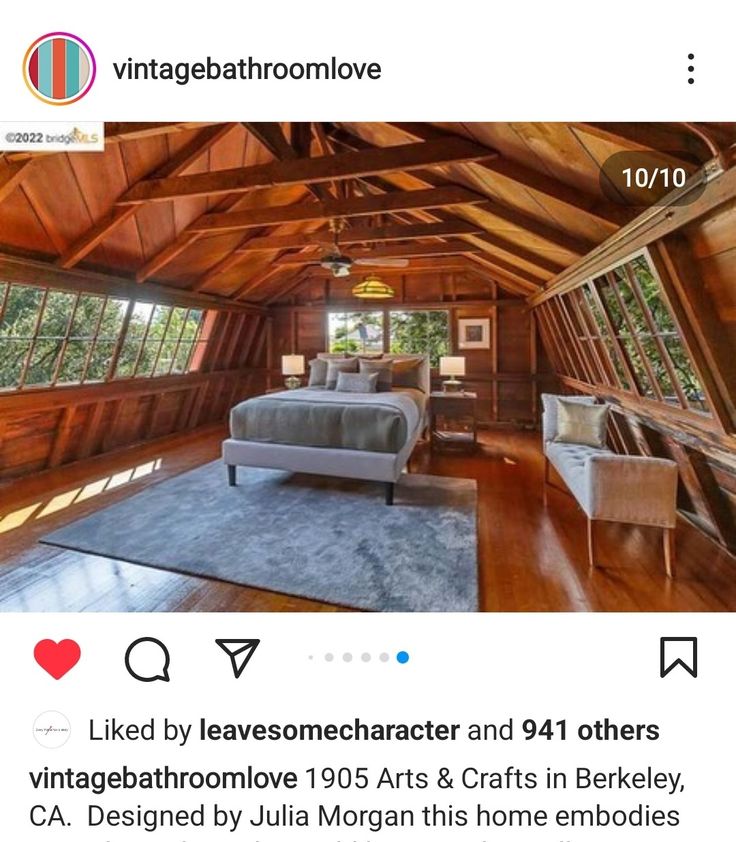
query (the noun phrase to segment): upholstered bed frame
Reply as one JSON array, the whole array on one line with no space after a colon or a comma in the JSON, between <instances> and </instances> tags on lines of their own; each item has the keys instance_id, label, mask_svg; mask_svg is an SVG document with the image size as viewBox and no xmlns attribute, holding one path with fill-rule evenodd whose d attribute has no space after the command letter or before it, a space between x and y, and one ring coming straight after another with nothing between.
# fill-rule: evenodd
<instances>
[{"instance_id":1,"label":"upholstered bed frame","mask_svg":"<svg viewBox=\"0 0 736 842\"><path fill-rule=\"evenodd\" d=\"M427 426L427 413L425 408L424 416L399 452L393 453L255 442L229 438L224 441L222 447L222 456L228 470L228 479L231 486L236 485L237 479L236 471L238 466L283 469L289 471L374 481L384 483L386 505L393 505L394 488L418 440ZM430 389L430 371L429 360L425 355L385 354L382 358L395 360L420 359L419 384L428 399Z\"/></svg>"}]
</instances>

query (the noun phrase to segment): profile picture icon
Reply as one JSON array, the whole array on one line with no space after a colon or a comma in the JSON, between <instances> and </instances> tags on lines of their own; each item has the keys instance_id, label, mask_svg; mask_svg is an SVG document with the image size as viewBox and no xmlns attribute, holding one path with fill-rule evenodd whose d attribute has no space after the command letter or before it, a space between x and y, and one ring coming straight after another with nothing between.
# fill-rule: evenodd
<instances>
[{"instance_id":1,"label":"profile picture icon","mask_svg":"<svg viewBox=\"0 0 736 842\"><path fill-rule=\"evenodd\" d=\"M79 37L67 32L53 32L40 37L29 47L24 57L23 68L25 82L31 93L39 99L51 105L68 105L77 101L87 94L93 85L96 74L96 62L90 47Z\"/></svg>"}]
</instances>

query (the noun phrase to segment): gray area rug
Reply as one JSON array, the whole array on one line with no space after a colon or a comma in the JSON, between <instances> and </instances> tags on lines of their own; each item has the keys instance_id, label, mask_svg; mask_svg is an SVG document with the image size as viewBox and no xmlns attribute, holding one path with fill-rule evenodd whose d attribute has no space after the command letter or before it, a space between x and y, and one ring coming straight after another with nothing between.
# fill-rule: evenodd
<instances>
[{"instance_id":1,"label":"gray area rug","mask_svg":"<svg viewBox=\"0 0 736 842\"><path fill-rule=\"evenodd\" d=\"M351 607L381 611L477 611L478 589L475 481L413 474L401 476L393 508L385 505L380 484L296 474L258 468L238 468L238 487L228 487L225 467L217 461L148 488L134 496L44 536L44 543L130 562Z\"/></svg>"}]
</instances>

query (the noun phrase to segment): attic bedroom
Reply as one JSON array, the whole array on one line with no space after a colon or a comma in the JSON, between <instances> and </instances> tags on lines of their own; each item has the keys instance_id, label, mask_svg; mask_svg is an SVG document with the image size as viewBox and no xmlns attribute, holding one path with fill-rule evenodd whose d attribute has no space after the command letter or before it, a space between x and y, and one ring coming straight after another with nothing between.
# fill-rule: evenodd
<instances>
[{"instance_id":1,"label":"attic bedroom","mask_svg":"<svg viewBox=\"0 0 736 842\"><path fill-rule=\"evenodd\" d=\"M736 602L736 123L106 123L104 152L6 153L0 160L0 611L728 611Z\"/></svg>"}]
</instances>

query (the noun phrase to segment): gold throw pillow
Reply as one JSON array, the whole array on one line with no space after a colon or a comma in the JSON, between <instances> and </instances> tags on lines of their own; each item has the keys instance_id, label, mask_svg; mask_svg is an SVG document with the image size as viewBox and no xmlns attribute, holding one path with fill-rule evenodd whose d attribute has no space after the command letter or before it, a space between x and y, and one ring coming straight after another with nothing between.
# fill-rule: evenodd
<instances>
[{"instance_id":1,"label":"gold throw pillow","mask_svg":"<svg viewBox=\"0 0 736 842\"><path fill-rule=\"evenodd\" d=\"M609 407L605 404L585 404L558 399L558 430L554 441L559 442L585 445L597 448L605 448Z\"/></svg>"}]
</instances>

